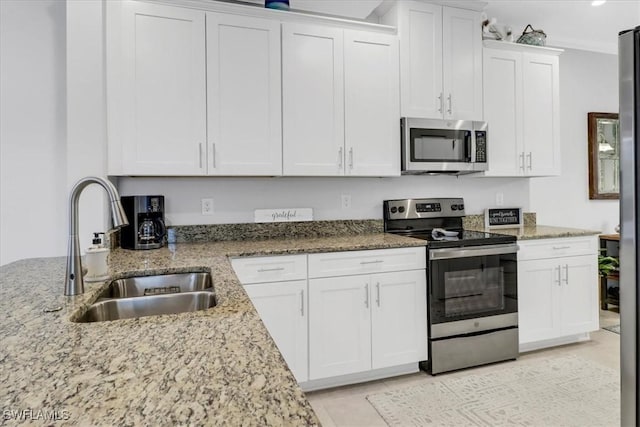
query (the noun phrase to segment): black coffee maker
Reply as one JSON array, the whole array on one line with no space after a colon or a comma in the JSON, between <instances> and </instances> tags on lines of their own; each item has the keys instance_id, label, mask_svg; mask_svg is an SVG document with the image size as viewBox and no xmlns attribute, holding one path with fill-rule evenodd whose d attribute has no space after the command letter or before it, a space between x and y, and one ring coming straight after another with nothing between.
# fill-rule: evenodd
<instances>
[{"instance_id":1,"label":"black coffee maker","mask_svg":"<svg viewBox=\"0 0 640 427\"><path fill-rule=\"evenodd\" d=\"M130 224L121 229L121 247L127 249L154 249L162 247L164 244L166 232L166 228L164 220L164 196L158 195L153 196L125 196L121 197L121 202Z\"/></svg>"}]
</instances>

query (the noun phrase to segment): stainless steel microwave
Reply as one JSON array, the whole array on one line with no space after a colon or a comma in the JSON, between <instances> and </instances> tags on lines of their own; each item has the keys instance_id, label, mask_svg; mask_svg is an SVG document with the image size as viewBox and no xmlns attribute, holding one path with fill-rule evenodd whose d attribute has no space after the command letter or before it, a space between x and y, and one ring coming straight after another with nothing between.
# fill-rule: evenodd
<instances>
[{"instance_id":1,"label":"stainless steel microwave","mask_svg":"<svg viewBox=\"0 0 640 427\"><path fill-rule=\"evenodd\" d=\"M487 170L487 122L474 121L401 118L401 132L402 174L420 174L433 173L466 174Z\"/></svg>"}]
</instances>

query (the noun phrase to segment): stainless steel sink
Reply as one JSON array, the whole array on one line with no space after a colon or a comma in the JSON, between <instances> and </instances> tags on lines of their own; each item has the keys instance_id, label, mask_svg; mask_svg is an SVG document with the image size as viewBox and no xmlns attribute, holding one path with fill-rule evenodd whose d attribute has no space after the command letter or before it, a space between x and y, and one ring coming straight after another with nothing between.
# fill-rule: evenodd
<instances>
[{"instance_id":1,"label":"stainless steel sink","mask_svg":"<svg viewBox=\"0 0 640 427\"><path fill-rule=\"evenodd\" d=\"M199 291L213 287L210 273L190 273L147 276L142 276L116 280L110 283L109 288L100 296L106 298L125 298L143 296L157 295Z\"/></svg>"},{"instance_id":2,"label":"stainless steel sink","mask_svg":"<svg viewBox=\"0 0 640 427\"><path fill-rule=\"evenodd\" d=\"M108 287L89 308L76 322L91 322L106 321L164 314L173 314L207 309L216 306L216 298L210 273L185 273L179 274L135 277L112 281Z\"/></svg>"}]
</instances>

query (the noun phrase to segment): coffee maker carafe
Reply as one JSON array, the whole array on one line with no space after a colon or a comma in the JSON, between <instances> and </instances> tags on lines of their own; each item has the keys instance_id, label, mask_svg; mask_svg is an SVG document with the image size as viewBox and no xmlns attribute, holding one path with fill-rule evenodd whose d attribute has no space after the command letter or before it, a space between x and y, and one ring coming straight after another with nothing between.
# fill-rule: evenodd
<instances>
[{"instance_id":1,"label":"coffee maker carafe","mask_svg":"<svg viewBox=\"0 0 640 427\"><path fill-rule=\"evenodd\" d=\"M124 209L127 216L130 220L130 224L121 230L121 247L127 249L153 249L163 247L166 233L166 227L164 221L164 196L156 195L158 196L122 196L121 201Z\"/></svg>"}]
</instances>

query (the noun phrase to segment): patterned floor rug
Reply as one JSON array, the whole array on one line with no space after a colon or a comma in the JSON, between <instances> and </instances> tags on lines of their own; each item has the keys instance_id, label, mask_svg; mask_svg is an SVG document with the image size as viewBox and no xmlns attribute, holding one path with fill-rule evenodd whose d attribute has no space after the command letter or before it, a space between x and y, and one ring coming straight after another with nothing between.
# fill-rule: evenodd
<instances>
[{"instance_id":1,"label":"patterned floor rug","mask_svg":"<svg viewBox=\"0 0 640 427\"><path fill-rule=\"evenodd\" d=\"M505 368L490 372L434 381L393 391L368 395L367 399L390 426L618 426L620 422L620 395L619 372L575 356L562 357L512 364L505 364Z\"/></svg>"},{"instance_id":2,"label":"patterned floor rug","mask_svg":"<svg viewBox=\"0 0 640 427\"><path fill-rule=\"evenodd\" d=\"M617 334L620 334L620 326L619 324L617 325L610 326L601 328L607 330L613 332Z\"/></svg>"}]
</instances>

